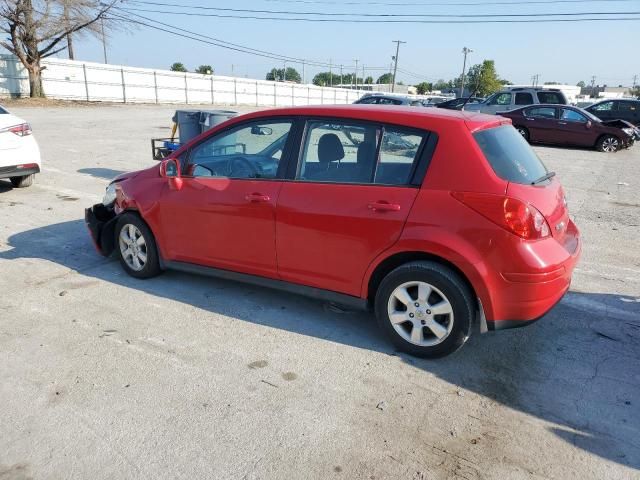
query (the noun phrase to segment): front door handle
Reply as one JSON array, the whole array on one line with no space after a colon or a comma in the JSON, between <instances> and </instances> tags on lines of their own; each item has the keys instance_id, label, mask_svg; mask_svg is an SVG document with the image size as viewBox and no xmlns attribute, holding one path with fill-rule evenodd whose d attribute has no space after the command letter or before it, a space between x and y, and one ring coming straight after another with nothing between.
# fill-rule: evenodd
<instances>
[{"instance_id":1,"label":"front door handle","mask_svg":"<svg viewBox=\"0 0 640 480\"><path fill-rule=\"evenodd\" d=\"M369 209L375 212L381 212L400 211L402 207L398 204L392 204L385 201L380 201L376 202L367 204Z\"/></svg>"},{"instance_id":2,"label":"front door handle","mask_svg":"<svg viewBox=\"0 0 640 480\"><path fill-rule=\"evenodd\" d=\"M567 122L565 122L559 121L558 124L561 125L567 125Z\"/></svg>"},{"instance_id":3,"label":"front door handle","mask_svg":"<svg viewBox=\"0 0 640 480\"><path fill-rule=\"evenodd\" d=\"M271 198L267 195L266 195L259 193L250 193L252 194L247 194L245 197L246 200L253 203L268 202Z\"/></svg>"}]
</instances>

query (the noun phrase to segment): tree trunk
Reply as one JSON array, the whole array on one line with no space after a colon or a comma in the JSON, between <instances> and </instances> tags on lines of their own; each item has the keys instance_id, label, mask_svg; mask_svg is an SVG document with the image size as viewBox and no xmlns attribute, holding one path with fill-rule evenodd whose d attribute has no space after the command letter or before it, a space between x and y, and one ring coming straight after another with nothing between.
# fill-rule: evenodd
<instances>
[{"instance_id":1,"label":"tree trunk","mask_svg":"<svg viewBox=\"0 0 640 480\"><path fill-rule=\"evenodd\" d=\"M72 35L71 34L67 34L66 39L67 39L68 53L69 59L74 60L74 53L73 46Z\"/></svg>"},{"instance_id":2,"label":"tree trunk","mask_svg":"<svg viewBox=\"0 0 640 480\"><path fill-rule=\"evenodd\" d=\"M40 66L33 66L28 69L29 76L30 94L30 98L45 98L45 95L42 83L41 70Z\"/></svg>"}]
</instances>

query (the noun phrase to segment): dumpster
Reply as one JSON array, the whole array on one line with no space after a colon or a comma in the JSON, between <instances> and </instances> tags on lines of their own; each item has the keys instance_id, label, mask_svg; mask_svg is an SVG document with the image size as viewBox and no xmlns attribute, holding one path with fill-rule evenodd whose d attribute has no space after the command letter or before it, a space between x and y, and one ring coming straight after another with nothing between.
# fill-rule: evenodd
<instances>
[{"instance_id":1,"label":"dumpster","mask_svg":"<svg viewBox=\"0 0 640 480\"><path fill-rule=\"evenodd\" d=\"M173 124L171 138L160 138L151 140L152 148L152 155L155 160L160 160L166 157L181 146L205 131L237 115L238 112L226 110L177 110L172 118ZM178 138L175 137L178 132Z\"/></svg>"}]
</instances>

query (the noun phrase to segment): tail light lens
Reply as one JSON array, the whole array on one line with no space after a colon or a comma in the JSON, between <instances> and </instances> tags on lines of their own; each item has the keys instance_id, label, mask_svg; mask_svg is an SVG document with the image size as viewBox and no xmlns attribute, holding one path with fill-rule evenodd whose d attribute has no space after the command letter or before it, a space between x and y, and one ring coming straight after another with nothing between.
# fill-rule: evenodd
<instances>
[{"instance_id":1,"label":"tail light lens","mask_svg":"<svg viewBox=\"0 0 640 480\"><path fill-rule=\"evenodd\" d=\"M452 196L467 206L508 231L524 239L531 240L541 239L550 236L550 228L544 216L532 205L521 200L510 197L498 195L466 192L453 192Z\"/></svg>"},{"instance_id":2,"label":"tail light lens","mask_svg":"<svg viewBox=\"0 0 640 480\"><path fill-rule=\"evenodd\" d=\"M4 130L15 134L22 137L27 136L32 134L32 130L29 124L28 123L24 123L19 125L17 125L6 129Z\"/></svg>"}]
</instances>

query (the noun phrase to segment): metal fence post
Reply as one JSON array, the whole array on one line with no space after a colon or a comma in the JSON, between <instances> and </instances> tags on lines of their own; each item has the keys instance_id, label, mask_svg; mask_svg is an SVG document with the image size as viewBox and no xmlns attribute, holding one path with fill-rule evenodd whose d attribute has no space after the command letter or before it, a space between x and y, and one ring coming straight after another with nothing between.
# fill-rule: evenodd
<instances>
[{"instance_id":1,"label":"metal fence post","mask_svg":"<svg viewBox=\"0 0 640 480\"><path fill-rule=\"evenodd\" d=\"M86 100L88 101L90 100L89 95L88 83L87 79L87 75L86 64L83 63L83 67L84 81L85 86Z\"/></svg>"},{"instance_id":2,"label":"metal fence post","mask_svg":"<svg viewBox=\"0 0 640 480\"><path fill-rule=\"evenodd\" d=\"M210 79L211 95L211 103L214 104L214 81L213 76L212 74Z\"/></svg>"},{"instance_id":3,"label":"metal fence post","mask_svg":"<svg viewBox=\"0 0 640 480\"><path fill-rule=\"evenodd\" d=\"M234 78L234 105L236 105L238 104L237 99L237 80L238 79Z\"/></svg>"},{"instance_id":4,"label":"metal fence post","mask_svg":"<svg viewBox=\"0 0 640 480\"><path fill-rule=\"evenodd\" d=\"M310 105L310 87L307 87L307 105Z\"/></svg>"},{"instance_id":5,"label":"metal fence post","mask_svg":"<svg viewBox=\"0 0 640 480\"><path fill-rule=\"evenodd\" d=\"M274 106L277 106L277 84L274 80Z\"/></svg>"},{"instance_id":6,"label":"metal fence post","mask_svg":"<svg viewBox=\"0 0 640 480\"><path fill-rule=\"evenodd\" d=\"M324 87L321 87L321 105L325 104L324 103Z\"/></svg>"},{"instance_id":7,"label":"metal fence post","mask_svg":"<svg viewBox=\"0 0 640 480\"><path fill-rule=\"evenodd\" d=\"M122 83L123 99L123 103L127 103L126 90L124 73L124 69L122 67L121 69L121 79Z\"/></svg>"},{"instance_id":8,"label":"metal fence post","mask_svg":"<svg viewBox=\"0 0 640 480\"><path fill-rule=\"evenodd\" d=\"M256 95L256 106L259 106L259 85L257 79L255 83Z\"/></svg>"},{"instance_id":9,"label":"metal fence post","mask_svg":"<svg viewBox=\"0 0 640 480\"><path fill-rule=\"evenodd\" d=\"M292 84L291 88L292 90L292 106L295 106L295 84Z\"/></svg>"},{"instance_id":10,"label":"metal fence post","mask_svg":"<svg viewBox=\"0 0 640 480\"><path fill-rule=\"evenodd\" d=\"M187 79L187 75L186 71L184 75L185 89L185 103L188 104L188 84Z\"/></svg>"},{"instance_id":11,"label":"metal fence post","mask_svg":"<svg viewBox=\"0 0 640 480\"><path fill-rule=\"evenodd\" d=\"M338 90L334 89L334 104L337 104L337 91Z\"/></svg>"},{"instance_id":12,"label":"metal fence post","mask_svg":"<svg viewBox=\"0 0 640 480\"><path fill-rule=\"evenodd\" d=\"M155 99L155 103L157 104L159 103L158 92L157 80L156 76L156 72L155 69L153 73L154 81L154 87Z\"/></svg>"}]
</instances>

